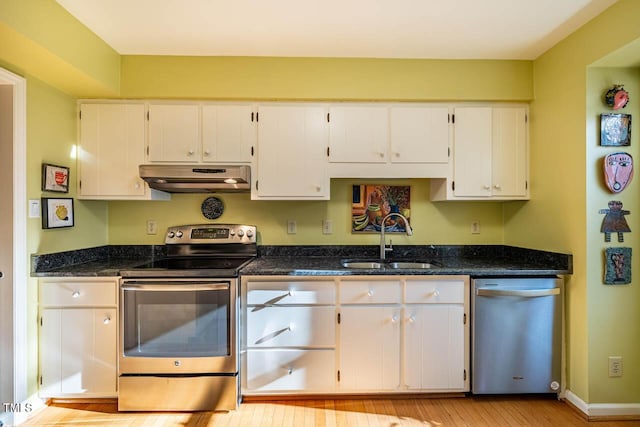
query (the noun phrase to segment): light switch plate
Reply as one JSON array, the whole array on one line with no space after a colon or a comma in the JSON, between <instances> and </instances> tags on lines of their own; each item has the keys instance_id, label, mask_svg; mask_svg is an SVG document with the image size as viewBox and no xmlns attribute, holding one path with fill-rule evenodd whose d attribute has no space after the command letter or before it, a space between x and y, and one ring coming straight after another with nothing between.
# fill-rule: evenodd
<instances>
[{"instance_id":1,"label":"light switch plate","mask_svg":"<svg viewBox=\"0 0 640 427\"><path fill-rule=\"evenodd\" d=\"M29 202L29 218L38 218L42 215L40 213L41 211L41 207L40 200L38 199L30 199Z\"/></svg>"}]
</instances>

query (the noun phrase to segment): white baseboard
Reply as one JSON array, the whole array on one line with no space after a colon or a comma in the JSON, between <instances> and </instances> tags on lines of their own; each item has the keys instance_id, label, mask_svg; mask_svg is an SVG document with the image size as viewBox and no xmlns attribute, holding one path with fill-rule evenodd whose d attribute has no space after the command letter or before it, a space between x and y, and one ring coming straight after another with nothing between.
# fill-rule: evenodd
<instances>
[{"instance_id":1,"label":"white baseboard","mask_svg":"<svg viewBox=\"0 0 640 427\"><path fill-rule=\"evenodd\" d=\"M588 417L640 417L640 403L623 404L611 403L603 403L589 404L585 402L579 397L567 389L564 394L565 398L578 409L584 413Z\"/></svg>"}]
</instances>

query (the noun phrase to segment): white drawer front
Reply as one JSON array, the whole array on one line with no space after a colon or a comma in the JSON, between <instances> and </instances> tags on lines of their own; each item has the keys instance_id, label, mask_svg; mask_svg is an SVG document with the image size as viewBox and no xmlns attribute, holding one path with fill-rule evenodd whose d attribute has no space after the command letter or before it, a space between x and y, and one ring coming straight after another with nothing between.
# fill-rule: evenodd
<instances>
[{"instance_id":1,"label":"white drawer front","mask_svg":"<svg viewBox=\"0 0 640 427\"><path fill-rule=\"evenodd\" d=\"M247 347L276 347L291 346L304 347L308 346L317 347L335 347L335 307L314 306L316 307L247 307Z\"/></svg>"},{"instance_id":2,"label":"white drawer front","mask_svg":"<svg viewBox=\"0 0 640 427\"><path fill-rule=\"evenodd\" d=\"M248 283L247 292L247 305L303 304L334 305L336 300L336 289L334 281L321 281L305 282L301 281L283 282L258 282L252 281Z\"/></svg>"},{"instance_id":3,"label":"white drawer front","mask_svg":"<svg viewBox=\"0 0 640 427\"><path fill-rule=\"evenodd\" d=\"M41 282L39 286L39 301L41 306L62 306L66 307L81 306L115 306L117 303L117 286L116 282L78 282L70 281L68 282Z\"/></svg>"},{"instance_id":4,"label":"white drawer front","mask_svg":"<svg viewBox=\"0 0 640 427\"><path fill-rule=\"evenodd\" d=\"M422 281L406 281L406 290L405 303L464 303L465 299L465 285L464 281L456 280L426 280Z\"/></svg>"},{"instance_id":5,"label":"white drawer front","mask_svg":"<svg viewBox=\"0 0 640 427\"><path fill-rule=\"evenodd\" d=\"M401 302L401 289L400 282L396 281L343 281L340 285L340 304L395 304Z\"/></svg>"},{"instance_id":6,"label":"white drawer front","mask_svg":"<svg viewBox=\"0 0 640 427\"><path fill-rule=\"evenodd\" d=\"M336 374L334 350L267 350L253 349L247 351L247 390L252 391L293 391L316 392L330 392L334 390Z\"/></svg>"}]
</instances>

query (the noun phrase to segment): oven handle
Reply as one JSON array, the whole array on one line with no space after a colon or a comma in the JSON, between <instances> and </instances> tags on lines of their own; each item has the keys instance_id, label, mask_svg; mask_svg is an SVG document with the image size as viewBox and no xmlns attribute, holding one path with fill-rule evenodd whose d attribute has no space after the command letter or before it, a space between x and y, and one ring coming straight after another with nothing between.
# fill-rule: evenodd
<instances>
[{"instance_id":1,"label":"oven handle","mask_svg":"<svg viewBox=\"0 0 640 427\"><path fill-rule=\"evenodd\" d=\"M229 290L231 286L227 283L210 283L202 282L204 283L184 282L170 282L166 284L152 284L126 283L126 282L122 284L121 289L127 291L189 291L212 290Z\"/></svg>"}]
</instances>

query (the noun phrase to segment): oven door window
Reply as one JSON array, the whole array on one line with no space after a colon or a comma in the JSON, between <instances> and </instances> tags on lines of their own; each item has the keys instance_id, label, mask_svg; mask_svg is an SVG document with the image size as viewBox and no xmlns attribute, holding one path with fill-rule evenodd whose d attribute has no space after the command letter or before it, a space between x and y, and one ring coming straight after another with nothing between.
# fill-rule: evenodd
<instances>
[{"instance_id":1,"label":"oven door window","mask_svg":"<svg viewBox=\"0 0 640 427\"><path fill-rule=\"evenodd\" d=\"M125 356L134 357L210 357L229 356L231 351L230 294L229 288L212 290L178 290L173 286L168 290L161 290L161 285L152 290L144 289L123 289L123 352Z\"/></svg>"}]
</instances>

